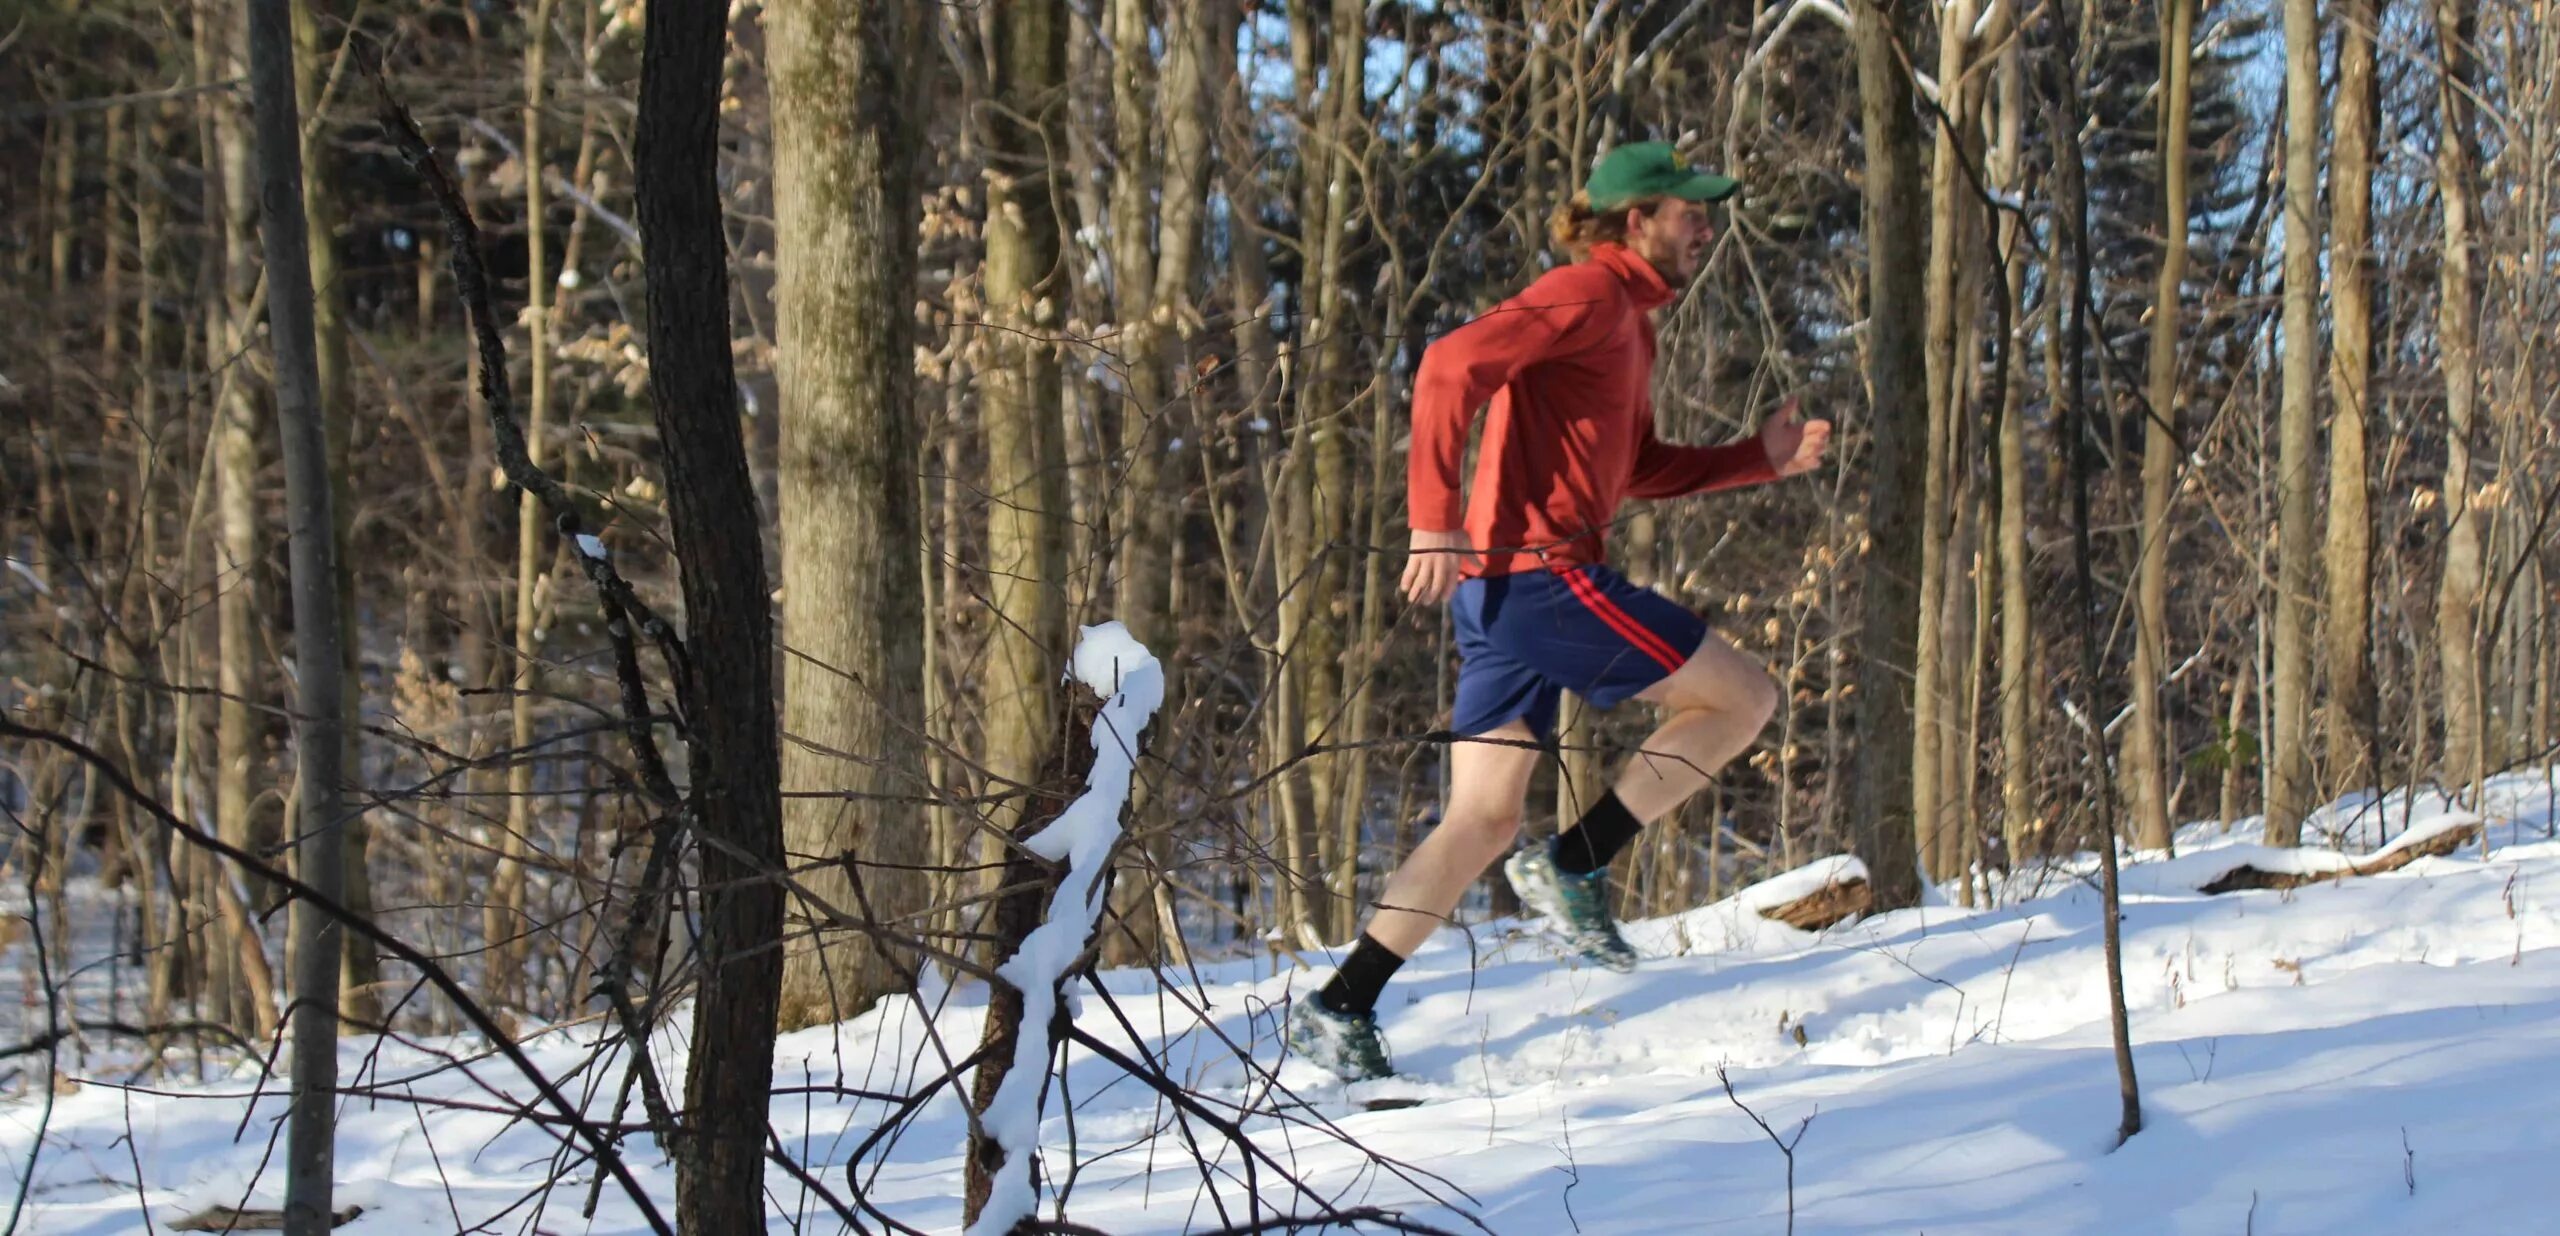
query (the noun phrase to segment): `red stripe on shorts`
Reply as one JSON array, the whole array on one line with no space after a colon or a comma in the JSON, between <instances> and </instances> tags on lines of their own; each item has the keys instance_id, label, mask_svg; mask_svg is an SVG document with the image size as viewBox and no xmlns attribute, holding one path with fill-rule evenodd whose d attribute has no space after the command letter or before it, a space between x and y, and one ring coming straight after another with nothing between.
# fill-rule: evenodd
<instances>
[{"instance_id":1,"label":"red stripe on shorts","mask_svg":"<svg viewBox=\"0 0 2560 1236\"><path fill-rule=\"evenodd\" d=\"M1607 597L1592 580L1579 569L1569 569L1562 572L1575 596L1592 612L1640 651L1654 659L1669 673L1677 673L1685 662L1660 636L1646 627Z\"/></svg>"}]
</instances>

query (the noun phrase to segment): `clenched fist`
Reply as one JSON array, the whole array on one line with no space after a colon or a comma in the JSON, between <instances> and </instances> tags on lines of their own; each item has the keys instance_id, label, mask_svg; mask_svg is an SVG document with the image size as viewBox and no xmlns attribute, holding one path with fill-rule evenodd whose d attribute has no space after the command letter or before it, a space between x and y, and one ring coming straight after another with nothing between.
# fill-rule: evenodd
<instances>
[{"instance_id":1,"label":"clenched fist","mask_svg":"<svg viewBox=\"0 0 2560 1236\"><path fill-rule=\"evenodd\" d=\"M1826 420L1802 421L1798 415L1798 400L1791 396L1782 403L1765 424L1759 436L1774 471L1781 477L1792 477L1809 471L1818 466L1827 446L1833 425Z\"/></svg>"}]
</instances>

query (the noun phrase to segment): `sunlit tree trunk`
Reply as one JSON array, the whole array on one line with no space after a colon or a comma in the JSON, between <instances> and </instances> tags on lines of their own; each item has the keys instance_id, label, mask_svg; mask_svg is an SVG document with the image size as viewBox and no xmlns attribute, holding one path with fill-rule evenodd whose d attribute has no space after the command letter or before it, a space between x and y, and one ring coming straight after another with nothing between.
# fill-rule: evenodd
<instances>
[{"instance_id":1,"label":"sunlit tree trunk","mask_svg":"<svg viewBox=\"0 0 2560 1236\"><path fill-rule=\"evenodd\" d=\"M489 970L495 1003L512 1002L525 956L523 938L533 922L526 910L526 857L532 848L531 833L538 826L534 803L534 696L539 684L537 665L545 539L539 501L530 491L520 494L518 508L510 746L515 755L509 766L506 823L500 835L496 874L485 915L484 934L492 953ZM535 468L541 467L550 412L550 357L548 321L553 283L548 276L543 149L544 72L553 0L536 0L527 26L523 65L524 104L521 112L528 299L526 314L530 382L527 399L526 451Z\"/></svg>"},{"instance_id":2,"label":"sunlit tree trunk","mask_svg":"<svg viewBox=\"0 0 2560 1236\"><path fill-rule=\"evenodd\" d=\"M2179 376L2184 300L2182 287L2187 259L2187 163L2191 106L2190 64L2195 0L2165 0L2161 18L2160 102L2157 139L2161 168L2164 248L2152 308L2148 392L2151 420L2144 425L2141 516L2136 583L2133 709L2123 749L2124 783L2136 846L2160 851L2170 846L2168 732L2163 710L2169 554L2174 532L2168 515L2178 464Z\"/></svg>"},{"instance_id":3,"label":"sunlit tree trunk","mask_svg":"<svg viewBox=\"0 0 2560 1236\"><path fill-rule=\"evenodd\" d=\"M2267 744L2268 776L2265 830L2268 845L2297 845L2302 820L2314 804L2310 757L2311 631L2316 543L2314 407L2320 348L2318 251L2322 235L2318 165L2322 112L2317 0L2284 0L2286 58L2284 150L2285 227L2282 379L2276 468L2278 565L2272 677L2274 722Z\"/></svg>"},{"instance_id":4,"label":"sunlit tree trunk","mask_svg":"<svg viewBox=\"0 0 2560 1236\"><path fill-rule=\"evenodd\" d=\"M1927 425L1922 487L1918 621L1914 661L1913 799L1917 850L1925 866L1924 879L1949 880L1945 840L1955 821L1943 747L1955 741L1955 702L1948 696L1945 648L1954 439L1969 357L1959 356L1959 339L1971 305L1959 292L1960 255L1974 190L1958 163L1971 157L1961 87L1941 98L1945 115L1957 120L1937 127L1930 181L1930 227L1925 305L1926 339ZM1965 80L1968 34L1975 20L1973 0L1953 0L1939 10L1937 81L1955 83Z\"/></svg>"},{"instance_id":5,"label":"sunlit tree trunk","mask_svg":"<svg viewBox=\"0 0 2560 1236\"><path fill-rule=\"evenodd\" d=\"M2331 235L2330 264L2332 350L2329 369L2332 402L2324 569L2328 789L2337 793L2374 783L2378 774L2367 757L2375 741L2377 700L2371 667L2372 539L2366 438L2372 367L2372 189L2378 104L2375 43L2382 10L2381 0L2343 0L2330 166Z\"/></svg>"},{"instance_id":6,"label":"sunlit tree trunk","mask_svg":"<svg viewBox=\"0 0 2560 1236\"><path fill-rule=\"evenodd\" d=\"M2436 626L2441 660L2446 744L2441 776L2449 790L2476 795L2486 764L2479 640L2479 607L2483 591L2481 522L2486 506L2474 508L2472 468L2477 412L2477 290L2474 280L2474 161L2472 37L2475 10L2464 0L2438 0L2434 14L2441 62L2437 103L2442 127L2435 164L2443 220L2438 335L2446 386L2446 466L2441 508L2447 529Z\"/></svg>"},{"instance_id":7,"label":"sunlit tree trunk","mask_svg":"<svg viewBox=\"0 0 2560 1236\"><path fill-rule=\"evenodd\" d=\"M979 399L986 443L989 520L986 560L993 622L979 688L991 790L1015 795L992 818L1009 835L1035 826L1040 786L1060 748L1060 676L1066 650L1067 483L1056 338L1069 288L1061 268L1058 220L1068 197L1061 181L1069 14L1061 0L1020 0L982 27L993 48L986 142L990 188L984 237L986 313L993 321ZM972 1104L982 1110L1002 1083L1024 1008L1021 993L1002 983L994 985L981 1046L990 1054L972 1083ZM1037 897L999 896L988 924L990 955L1001 959L1035 925ZM964 1214L972 1221L989 1196L1003 1153L992 1139L972 1135L965 1181ZM1037 880L1039 869L1011 848L990 845L984 858L999 881Z\"/></svg>"},{"instance_id":8,"label":"sunlit tree trunk","mask_svg":"<svg viewBox=\"0 0 2560 1236\"><path fill-rule=\"evenodd\" d=\"M1999 505L1998 556L2000 584L2000 704L2003 840L2009 864L2023 862L2034 818L2034 702L2037 691L2031 668L2033 628L2029 586L2026 518L2028 478L2023 434L2027 369L2022 345L2030 333L2024 319L2026 256L2016 212L2001 213L1999 235L2012 318L2009 362L1997 433ZM2014 193L2021 184L2025 95L2022 47L2014 39L2002 51L1998 73L2000 146L1997 175L2004 189Z\"/></svg>"},{"instance_id":9,"label":"sunlit tree trunk","mask_svg":"<svg viewBox=\"0 0 2560 1236\"><path fill-rule=\"evenodd\" d=\"M792 906L780 1018L785 1029L847 1019L902 983L903 963L882 938L827 927L827 910L871 914L894 935L921 930L907 918L924 907L931 838L907 803L928 789L920 780L923 725L923 580L913 351L921 107L904 67L923 63L931 12L916 0L781 0L767 8L775 129L777 246L790 257L779 264L776 294L783 424L780 486L785 686L785 788L800 795L786 801L786 851L822 907ZM859 898L840 860L862 863Z\"/></svg>"},{"instance_id":10,"label":"sunlit tree trunk","mask_svg":"<svg viewBox=\"0 0 2560 1236\"><path fill-rule=\"evenodd\" d=\"M1130 402L1122 421L1126 473L1117 615L1145 643L1178 666L1180 636L1172 603L1183 493L1181 459L1208 446L1183 412L1193 402L1188 388L1197 379L1180 366L1199 327L1190 292L1199 253L1209 180L1208 15L1188 2L1162 6L1163 55L1160 74L1150 81L1149 57L1132 52L1149 46L1146 0L1114 0L1114 110L1119 153L1111 207L1122 253L1114 262L1123 360L1130 373ZM1121 929L1105 935L1106 957L1123 964L1153 961L1170 926L1159 912L1170 907L1169 887L1154 875L1173 859L1171 821L1149 810L1156 800L1144 778L1133 784L1132 817L1138 831L1138 857L1118 871L1113 897ZM1159 161L1152 141L1159 131L1164 139Z\"/></svg>"}]
</instances>

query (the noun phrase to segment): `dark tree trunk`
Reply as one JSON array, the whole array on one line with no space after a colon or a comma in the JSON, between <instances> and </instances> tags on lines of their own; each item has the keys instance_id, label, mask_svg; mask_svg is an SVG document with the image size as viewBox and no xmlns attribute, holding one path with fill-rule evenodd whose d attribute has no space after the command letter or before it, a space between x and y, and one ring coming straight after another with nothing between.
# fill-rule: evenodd
<instances>
[{"instance_id":1,"label":"dark tree trunk","mask_svg":"<svg viewBox=\"0 0 2560 1236\"><path fill-rule=\"evenodd\" d=\"M250 0L249 37L268 312L273 341L278 424L286 475L292 612L298 673L293 721L300 787L295 856L299 876L330 905L341 900L345 876L341 800L344 746L343 657L335 527L315 335L289 0ZM331 1230L340 953L344 928L307 899L293 905L294 962L291 1079L285 1230L298 1236L318 1236Z\"/></svg>"},{"instance_id":2,"label":"dark tree trunk","mask_svg":"<svg viewBox=\"0 0 2560 1236\"><path fill-rule=\"evenodd\" d=\"M2078 643L2084 702L2086 757L2095 784L2088 790L2103 822L2096 843L2101 858L2103 943L2114 1049L2120 1087L2119 1143L2139 1133L2142 1121L2123 987L2118 884L2116 798L2105 739L2095 720L2110 715L2101 673L2094 594L2088 478L2090 431L2087 423L2085 362L2090 346L2091 261L2086 167L2079 138L2084 113L2079 89L2081 33L2070 9L2059 19L2064 31L2059 62L2052 65L2053 106L2048 114L2056 145L2057 190L2068 261L2066 368L2060 419L2073 515Z\"/></svg>"},{"instance_id":3,"label":"dark tree trunk","mask_svg":"<svg viewBox=\"0 0 2560 1236\"><path fill-rule=\"evenodd\" d=\"M1927 404L1924 340L1925 213L1927 201L1910 78L1896 51L1889 12L1871 0L1856 0L1853 12L1867 162L1864 221L1868 242L1869 400L1872 442L1869 519L1872 541L1864 566L1857 726L1862 747L1851 791L1853 815L1865 830L1857 845L1873 879L1880 909L1910 906L1919 900L1913 784L1913 678L1918 630L1922 492Z\"/></svg>"},{"instance_id":4,"label":"dark tree trunk","mask_svg":"<svg viewBox=\"0 0 2560 1236\"><path fill-rule=\"evenodd\" d=\"M769 603L756 500L741 432L731 354L728 274L715 169L726 8L712 4L652 2L647 15L636 142L637 206L646 257L650 375L689 635L688 669L678 688L690 726L691 816L701 869L699 981L685 1096L687 1134L676 1148L678 1226L690 1233L761 1231L767 1107L781 970L781 805Z\"/></svg>"}]
</instances>

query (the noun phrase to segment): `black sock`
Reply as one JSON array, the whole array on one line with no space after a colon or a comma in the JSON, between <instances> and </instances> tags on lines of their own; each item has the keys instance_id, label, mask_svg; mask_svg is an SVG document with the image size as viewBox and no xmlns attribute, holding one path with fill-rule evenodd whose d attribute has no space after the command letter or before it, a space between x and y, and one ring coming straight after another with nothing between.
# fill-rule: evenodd
<instances>
[{"instance_id":1,"label":"black sock","mask_svg":"<svg viewBox=\"0 0 2560 1236\"><path fill-rule=\"evenodd\" d=\"M1325 1008L1340 1014L1371 1013L1385 985L1405 960L1364 932L1329 982L1318 992L1317 999Z\"/></svg>"},{"instance_id":2,"label":"black sock","mask_svg":"<svg viewBox=\"0 0 2560 1236\"><path fill-rule=\"evenodd\" d=\"M1558 835L1553 853L1558 870L1569 875L1585 875L1605 868L1621 849L1641 832L1642 827L1612 789L1590 808L1576 826Z\"/></svg>"}]
</instances>

